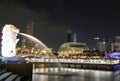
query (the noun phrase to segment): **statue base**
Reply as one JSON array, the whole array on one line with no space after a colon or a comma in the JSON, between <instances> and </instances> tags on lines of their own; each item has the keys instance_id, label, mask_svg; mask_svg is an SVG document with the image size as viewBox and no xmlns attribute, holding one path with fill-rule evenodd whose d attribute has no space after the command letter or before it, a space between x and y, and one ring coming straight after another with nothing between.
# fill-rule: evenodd
<instances>
[{"instance_id":1,"label":"statue base","mask_svg":"<svg viewBox=\"0 0 120 81\"><path fill-rule=\"evenodd\" d=\"M1 57L1 61L4 62L24 62L26 61L22 58L18 57Z\"/></svg>"}]
</instances>

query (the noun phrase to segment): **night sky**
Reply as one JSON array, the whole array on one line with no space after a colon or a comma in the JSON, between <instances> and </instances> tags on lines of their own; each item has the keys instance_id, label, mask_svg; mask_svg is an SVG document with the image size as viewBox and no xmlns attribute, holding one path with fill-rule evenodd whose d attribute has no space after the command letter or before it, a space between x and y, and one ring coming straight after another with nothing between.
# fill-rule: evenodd
<instances>
[{"instance_id":1,"label":"night sky","mask_svg":"<svg viewBox=\"0 0 120 81\"><path fill-rule=\"evenodd\" d=\"M115 36L116 36L120 35L120 6L118 2L114 2L111 0L0 0L0 26L1 30L2 28L5 24L12 24L19 28L21 32L25 32L25 29L27 22L32 21L30 22L34 22L34 36L41 40L41 41L49 47L51 48L58 49L58 48L62 43L66 42L67 31L69 30L77 33L77 41L80 42L84 42L88 44L89 45L93 46L95 41L94 40L93 38L95 37L99 37L102 39L106 38L106 40Z\"/></svg>"}]
</instances>

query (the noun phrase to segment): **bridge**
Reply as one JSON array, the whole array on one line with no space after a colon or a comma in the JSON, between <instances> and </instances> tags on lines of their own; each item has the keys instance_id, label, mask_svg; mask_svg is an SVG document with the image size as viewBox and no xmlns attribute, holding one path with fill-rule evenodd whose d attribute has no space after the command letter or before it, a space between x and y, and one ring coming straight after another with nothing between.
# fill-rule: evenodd
<instances>
[{"instance_id":1,"label":"bridge","mask_svg":"<svg viewBox=\"0 0 120 81\"><path fill-rule=\"evenodd\" d=\"M46 59L42 58L26 58L27 62L33 63L34 67L35 68L50 67L59 67L72 68L76 68L81 69L79 68L86 69L95 69L104 70L108 70L113 71L114 69L113 70L114 65L118 64L119 62L119 60L115 59L102 58L98 59L86 59L88 58L82 59L66 59L58 58L60 59L56 58L44 58Z\"/></svg>"},{"instance_id":2,"label":"bridge","mask_svg":"<svg viewBox=\"0 0 120 81\"><path fill-rule=\"evenodd\" d=\"M16 63L16 62L11 63L7 62L2 64L6 66L5 67L7 70L8 71L16 73L19 75L21 75L20 77L22 77L26 79L26 78L32 80L32 72L35 73L47 74L51 74L53 73L62 75L66 75L66 73L62 72L63 73L59 73L61 71L59 70L64 71L66 70L61 70L62 67L62 69L67 68L68 70L68 68L72 69L70 68L79 69L88 69L101 70L114 71L114 66L117 64L119 64L119 60L115 59L102 58L96 59L90 59L86 58L82 59L70 59L54 58L40 58L34 57L36 58L26 58L24 59L28 62L22 62L24 63L20 62ZM56 68L58 68L57 71L58 69L58 73L55 73L56 71ZM14 69L13 67L14 65ZM51 69L52 67L52 71ZM19 80L19 76L18 77Z\"/></svg>"}]
</instances>

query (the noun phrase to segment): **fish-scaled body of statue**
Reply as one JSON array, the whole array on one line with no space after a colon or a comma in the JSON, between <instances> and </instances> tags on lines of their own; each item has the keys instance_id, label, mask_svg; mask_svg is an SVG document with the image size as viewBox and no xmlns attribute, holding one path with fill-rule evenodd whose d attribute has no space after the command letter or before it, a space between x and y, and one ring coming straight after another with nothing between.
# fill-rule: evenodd
<instances>
[{"instance_id":1,"label":"fish-scaled body of statue","mask_svg":"<svg viewBox=\"0 0 120 81\"><path fill-rule=\"evenodd\" d=\"M17 40L17 34L19 33L19 29L17 29L14 25L8 24L7 24L3 27L2 34L3 34L1 39L2 39L1 45L2 43L1 50L2 56L7 57L12 57L16 56L16 45L19 40L18 38Z\"/></svg>"}]
</instances>

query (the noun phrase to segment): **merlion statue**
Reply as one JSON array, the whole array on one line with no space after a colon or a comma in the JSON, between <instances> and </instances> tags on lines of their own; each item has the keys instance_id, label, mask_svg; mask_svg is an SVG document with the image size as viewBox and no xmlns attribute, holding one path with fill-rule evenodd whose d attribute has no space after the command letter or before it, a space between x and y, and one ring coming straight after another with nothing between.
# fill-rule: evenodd
<instances>
[{"instance_id":1,"label":"merlion statue","mask_svg":"<svg viewBox=\"0 0 120 81\"><path fill-rule=\"evenodd\" d=\"M17 39L17 34L19 33L19 29L17 29L14 25L8 24L7 24L3 27L2 34L3 34L1 39L2 39L1 45L2 44L1 48L1 52L3 57L12 57L16 56L16 44L18 43L19 39Z\"/></svg>"}]
</instances>

